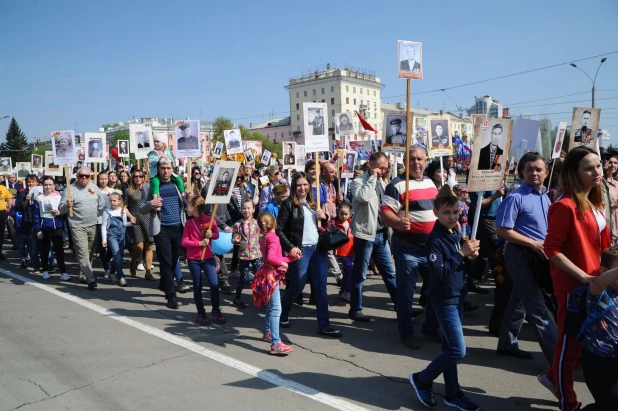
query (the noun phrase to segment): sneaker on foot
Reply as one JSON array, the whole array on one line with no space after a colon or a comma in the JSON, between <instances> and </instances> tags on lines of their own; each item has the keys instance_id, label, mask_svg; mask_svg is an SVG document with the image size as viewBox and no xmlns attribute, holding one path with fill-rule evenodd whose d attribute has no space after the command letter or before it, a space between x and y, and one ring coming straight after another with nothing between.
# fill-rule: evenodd
<instances>
[{"instance_id":1,"label":"sneaker on foot","mask_svg":"<svg viewBox=\"0 0 618 411\"><path fill-rule=\"evenodd\" d=\"M206 313L198 313L196 322L200 325L209 325L210 323L209 319L207 317Z\"/></svg>"},{"instance_id":2,"label":"sneaker on foot","mask_svg":"<svg viewBox=\"0 0 618 411\"><path fill-rule=\"evenodd\" d=\"M109 280L113 283L117 283L118 282L118 278L116 274L110 274L109 276Z\"/></svg>"},{"instance_id":3,"label":"sneaker on foot","mask_svg":"<svg viewBox=\"0 0 618 411\"><path fill-rule=\"evenodd\" d=\"M104 277L103 275L104 279L110 279L110 270L108 269L109 270L105 270Z\"/></svg>"},{"instance_id":4,"label":"sneaker on foot","mask_svg":"<svg viewBox=\"0 0 618 411\"><path fill-rule=\"evenodd\" d=\"M98 285L96 281L95 281L88 283L88 289L92 290L96 288L97 288Z\"/></svg>"},{"instance_id":5,"label":"sneaker on foot","mask_svg":"<svg viewBox=\"0 0 618 411\"><path fill-rule=\"evenodd\" d=\"M167 302L166 302L165 306L170 309L174 309L175 310L179 308L179 306L176 296L167 298Z\"/></svg>"},{"instance_id":6,"label":"sneaker on foot","mask_svg":"<svg viewBox=\"0 0 618 411\"><path fill-rule=\"evenodd\" d=\"M547 377L547 372L544 373L537 376L538 381L553 394L556 398L556 399L560 400L560 396L557 388L555 384L550 381Z\"/></svg>"},{"instance_id":7,"label":"sneaker on foot","mask_svg":"<svg viewBox=\"0 0 618 411\"><path fill-rule=\"evenodd\" d=\"M339 295L340 298L345 301L350 302L351 300L350 292L340 292Z\"/></svg>"},{"instance_id":8,"label":"sneaker on foot","mask_svg":"<svg viewBox=\"0 0 618 411\"><path fill-rule=\"evenodd\" d=\"M246 274L245 280L247 283L251 283L253 280L255 276L254 275L254 274L249 272L249 273Z\"/></svg>"},{"instance_id":9,"label":"sneaker on foot","mask_svg":"<svg viewBox=\"0 0 618 411\"><path fill-rule=\"evenodd\" d=\"M360 311L357 312L348 314L348 318L352 319L354 321L360 322L367 323L371 321L370 318L365 315Z\"/></svg>"},{"instance_id":10,"label":"sneaker on foot","mask_svg":"<svg viewBox=\"0 0 618 411\"><path fill-rule=\"evenodd\" d=\"M286 355L293 351L293 348L286 345L281 341L279 343L272 345L271 344L271 348L270 353L274 355Z\"/></svg>"},{"instance_id":11,"label":"sneaker on foot","mask_svg":"<svg viewBox=\"0 0 618 411\"><path fill-rule=\"evenodd\" d=\"M290 322L287 318L285 319L280 319L280 323L279 324L281 328L290 328Z\"/></svg>"},{"instance_id":12,"label":"sneaker on foot","mask_svg":"<svg viewBox=\"0 0 618 411\"><path fill-rule=\"evenodd\" d=\"M248 307L247 306L240 298L235 298L232 303L234 306L240 309L244 309Z\"/></svg>"},{"instance_id":13,"label":"sneaker on foot","mask_svg":"<svg viewBox=\"0 0 618 411\"><path fill-rule=\"evenodd\" d=\"M225 318L222 313L220 309L213 309L211 313L215 320L218 324L223 324L226 322Z\"/></svg>"},{"instance_id":14,"label":"sneaker on foot","mask_svg":"<svg viewBox=\"0 0 618 411\"><path fill-rule=\"evenodd\" d=\"M84 274L80 274L79 278L79 282L83 284L87 284L87 280Z\"/></svg>"},{"instance_id":15,"label":"sneaker on foot","mask_svg":"<svg viewBox=\"0 0 618 411\"><path fill-rule=\"evenodd\" d=\"M447 395L444 400L445 405L456 408L463 411L480 411L480 407L475 403L470 400L463 392L464 391L460 390L454 396L450 398Z\"/></svg>"},{"instance_id":16,"label":"sneaker on foot","mask_svg":"<svg viewBox=\"0 0 618 411\"><path fill-rule=\"evenodd\" d=\"M420 373L412 373L409 378L410 382L413 387L420 402L424 405L431 408L435 407L437 404L434 395L432 384L423 384L420 380Z\"/></svg>"},{"instance_id":17,"label":"sneaker on foot","mask_svg":"<svg viewBox=\"0 0 618 411\"><path fill-rule=\"evenodd\" d=\"M123 287L127 285L127 282L125 278L123 277L119 279L119 284L122 288Z\"/></svg>"},{"instance_id":18,"label":"sneaker on foot","mask_svg":"<svg viewBox=\"0 0 618 411\"><path fill-rule=\"evenodd\" d=\"M187 285L183 283L179 285L179 291L180 293L184 293L188 292L192 290L192 288Z\"/></svg>"},{"instance_id":19,"label":"sneaker on foot","mask_svg":"<svg viewBox=\"0 0 618 411\"><path fill-rule=\"evenodd\" d=\"M21 260L21 268L27 268L27 264L25 260Z\"/></svg>"},{"instance_id":20,"label":"sneaker on foot","mask_svg":"<svg viewBox=\"0 0 618 411\"><path fill-rule=\"evenodd\" d=\"M266 332L268 333L263 333L263 335L262 340L268 342L272 343L272 333L270 332Z\"/></svg>"},{"instance_id":21,"label":"sneaker on foot","mask_svg":"<svg viewBox=\"0 0 618 411\"><path fill-rule=\"evenodd\" d=\"M70 276L66 273L64 273L60 276L60 280L63 281L71 281L71 280Z\"/></svg>"},{"instance_id":22,"label":"sneaker on foot","mask_svg":"<svg viewBox=\"0 0 618 411\"><path fill-rule=\"evenodd\" d=\"M220 284L220 289L222 293L226 294L230 294L234 292L234 288L231 285L227 279Z\"/></svg>"},{"instance_id":23,"label":"sneaker on foot","mask_svg":"<svg viewBox=\"0 0 618 411\"><path fill-rule=\"evenodd\" d=\"M42 278L46 280L50 278L50 276L49 272L45 271L44 273L43 271Z\"/></svg>"},{"instance_id":24,"label":"sneaker on foot","mask_svg":"<svg viewBox=\"0 0 618 411\"><path fill-rule=\"evenodd\" d=\"M145 271L145 268L143 264L141 263L137 266L137 270L140 271Z\"/></svg>"}]
</instances>

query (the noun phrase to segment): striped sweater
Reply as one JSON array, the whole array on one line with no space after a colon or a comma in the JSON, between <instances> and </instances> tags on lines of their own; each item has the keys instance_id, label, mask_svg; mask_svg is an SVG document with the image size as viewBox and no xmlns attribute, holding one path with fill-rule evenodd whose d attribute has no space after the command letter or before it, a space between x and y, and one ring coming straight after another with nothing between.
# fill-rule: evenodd
<instances>
[{"instance_id":1,"label":"striped sweater","mask_svg":"<svg viewBox=\"0 0 618 411\"><path fill-rule=\"evenodd\" d=\"M393 230L401 239L424 243L427 235L432 231L436 220L433 210L434 200L438 193L438 191L433 182L426 176L421 180L410 180L408 188L409 190L409 217L411 221L410 230L405 232ZM382 202L380 209L380 213L391 212L396 214L402 218L405 216L405 174L402 174L397 177L386 187Z\"/></svg>"},{"instance_id":2,"label":"striped sweater","mask_svg":"<svg viewBox=\"0 0 618 411\"><path fill-rule=\"evenodd\" d=\"M69 217L71 227L84 227L95 226L97 223L97 218L102 215L106 205L105 201L98 187L94 184L90 182L85 188L77 183L71 185L71 196L74 202L73 211L73 217ZM59 207L59 211L63 214L69 213L69 210L65 203L67 198L68 190L63 191Z\"/></svg>"}]
</instances>

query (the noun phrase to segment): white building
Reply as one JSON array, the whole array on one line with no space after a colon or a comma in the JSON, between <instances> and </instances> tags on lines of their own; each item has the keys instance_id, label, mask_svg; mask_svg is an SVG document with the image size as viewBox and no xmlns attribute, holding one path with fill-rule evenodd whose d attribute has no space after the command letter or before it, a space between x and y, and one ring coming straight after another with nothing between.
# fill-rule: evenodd
<instances>
[{"instance_id":1,"label":"white building","mask_svg":"<svg viewBox=\"0 0 618 411\"><path fill-rule=\"evenodd\" d=\"M491 118L503 118L503 108L498 100L492 100L489 95L486 95L482 97L475 97L475 103L468 111L468 115L477 114L487 114Z\"/></svg>"},{"instance_id":2,"label":"white building","mask_svg":"<svg viewBox=\"0 0 618 411\"><path fill-rule=\"evenodd\" d=\"M611 135L609 131L603 129L599 131L601 135L600 137L599 146L608 149L611 144Z\"/></svg>"},{"instance_id":3,"label":"white building","mask_svg":"<svg viewBox=\"0 0 618 411\"><path fill-rule=\"evenodd\" d=\"M300 138L304 133L303 102L323 102L327 104L329 134L334 137L334 114L348 111L352 113L359 111L378 131L382 129L381 96L381 90L385 87L373 71L347 66L343 70L327 64L328 65L305 70L300 77L289 78L289 84L285 87L289 92L291 129L294 137ZM355 118L356 127L360 123Z\"/></svg>"}]
</instances>

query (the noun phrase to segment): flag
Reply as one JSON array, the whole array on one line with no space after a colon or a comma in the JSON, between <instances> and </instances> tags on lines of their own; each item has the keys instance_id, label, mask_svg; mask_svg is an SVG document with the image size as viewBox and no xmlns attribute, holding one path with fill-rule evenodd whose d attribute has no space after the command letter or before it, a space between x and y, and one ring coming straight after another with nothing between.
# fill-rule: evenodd
<instances>
[{"instance_id":1,"label":"flag","mask_svg":"<svg viewBox=\"0 0 618 411\"><path fill-rule=\"evenodd\" d=\"M356 112L356 114L358 117L365 131L369 130L373 131L376 135L379 134L377 130L372 126L367 121L360 113Z\"/></svg>"}]
</instances>

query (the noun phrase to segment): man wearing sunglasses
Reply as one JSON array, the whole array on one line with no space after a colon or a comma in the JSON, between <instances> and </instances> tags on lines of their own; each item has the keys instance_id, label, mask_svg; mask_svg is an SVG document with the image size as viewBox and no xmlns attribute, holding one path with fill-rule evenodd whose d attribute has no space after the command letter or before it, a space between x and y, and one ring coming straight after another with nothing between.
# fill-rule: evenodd
<instances>
[{"instance_id":1,"label":"man wearing sunglasses","mask_svg":"<svg viewBox=\"0 0 618 411\"><path fill-rule=\"evenodd\" d=\"M93 289L97 287L97 283L96 278L93 272L90 257L90 252L95 238L97 218L102 214L106 206L104 198L99 189L91 180L92 173L89 168L83 167L78 170L76 182L71 187L71 198L68 197L68 190L63 191L59 207L59 211L63 214L69 213L69 207L73 207L73 217L69 216L70 228L72 234L75 251L80 268L86 277L89 289Z\"/></svg>"},{"instance_id":2,"label":"man wearing sunglasses","mask_svg":"<svg viewBox=\"0 0 618 411\"><path fill-rule=\"evenodd\" d=\"M271 201L273 199L273 195L272 191L274 187L280 183L283 177L280 171L275 167L273 167L268 170L267 174L271 183L263 187L260 194L259 205L259 211L263 212L266 207Z\"/></svg>"}]
</instances>

